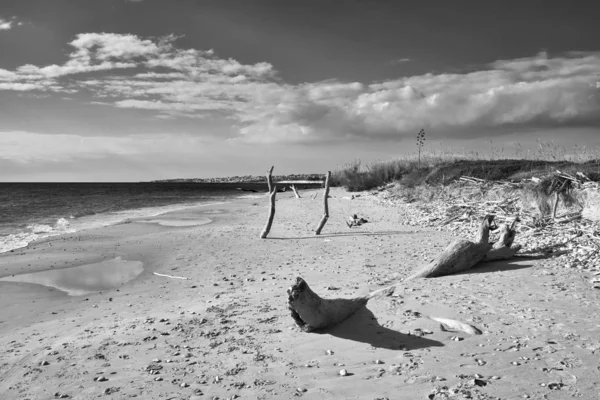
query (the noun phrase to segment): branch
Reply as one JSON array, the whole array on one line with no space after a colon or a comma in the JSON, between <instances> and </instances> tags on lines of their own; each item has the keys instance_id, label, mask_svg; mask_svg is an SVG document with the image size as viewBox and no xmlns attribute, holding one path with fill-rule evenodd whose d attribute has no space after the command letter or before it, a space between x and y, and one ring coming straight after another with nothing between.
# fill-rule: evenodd
<instances>
[{"instance_id":1,"label":"branch","mask_svg":"<svg viewBox=\"0 0 600 400\"><path fill-rule=\"evenodd\" d=\"M328 200L330 186L330 179L331 173L332 172L328 171L326 176L324 196L324 214L315 232L316 235L320 235L321 232L327 221L329 217Z\"/></svg>"},{"instance_id":2,"label":"branch","mask_svg":"<svg viewBox=\"0 0 600 400\"><path fill-rule=\"evenodd\" d=\"M275 202L276 192L277 194L276 186L273 186L273 189L270 194L270 209L268 219L266 224L260 235L261 240L262 239L266 238L270 231L273 221L275 213Z\"/></svg>"},{"instance_id":3,"label":"branch","mask_svg":"<svg viewBox=\"0 0 600 400\"><path fill-rule=\"evenodd\" d=\"M175 279L189 280L190 278L185 277L175 276L153 272L153 274L158 276L170 278Z\"/></svg>"}]
</instances>

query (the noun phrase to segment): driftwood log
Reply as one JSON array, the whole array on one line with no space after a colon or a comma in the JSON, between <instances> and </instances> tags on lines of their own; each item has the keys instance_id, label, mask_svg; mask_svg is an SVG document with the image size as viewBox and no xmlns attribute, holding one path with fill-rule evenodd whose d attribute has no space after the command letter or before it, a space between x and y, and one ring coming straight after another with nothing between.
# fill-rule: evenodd
<instances>
[{"instance_id":1,"label":"driftwood log","mask_svg":"<svg viewBox=\"0 0 600 400\"><path fill-rule=\"evenodd\" d=\"M269 233L272 226L273 221L275 213L275 204L277 189L275 185L273 185L272 178L272 172L274 167L272 166L267 173L267 180L269 191L269 199L270 203L269 214L267 222L265 226L260 235L261 240L262 239L266 238Z\"/></svg>"},{"instance_id":2,"label":"driftwood log","mask_svg":"<svg viewBox=\"0 0 600 400\"><path fill-rule=\"evenodd\" d=\"M488 215L483 218L480 227L478 237L476 242L464 240L457 240L453 242L431 263L423 267L407 279L438 277L468 270L472 268L484 259L493 246L489 241L489 231L496 228L493 223L494 215Z\"/></svg>"},{"instance_id":3,"label":"driftwood log","mask_svg":"<svg viewBox=\"0 0 600 400\"><path fill-rule=\"evenodd\" d=\"M321 232L327 221L329 217L328 198L329 197L330 181L331 172L329 170L326 175L325 187L324 194L324 214L315 232L316 235L320 235Z\"/></svg>"},{"instance_id":4,"label":"driftwood log","mask_svg":"<svg viewBox=\"0 0 600 400\"><path fill-rule=\"evenodd\" d=\"M288 308L294 321L303 331L308 332L331 328L345 320L357 312L360 308L365 306L369 300L375 297L391 295L395 289L396 285L377 290L366 296L346 299L342 298L328 299L321 298L319 295L312 291L304 279L297 277L295 284L288 289ZM477 328L471 325L455 320L428 316L423 316L442 324L446 329L453 330L459 330L471 334L481 334L482 332Z\"/></svg>"},{"instance_id":5,"label":"driftwood log","mask_svg":"<svg viewBox=\"0 0 600 400\"><path fill-rule=\"evenodd\" d=\"M515 225L520 219L516 217L510 226L506 224L501 225L499 229L500 235L499 240L494 243L491 250L486 254L482 261L482 262L502 260L511 258L515 256L517 252L521 250L522 246L518 245L512 246L516 235Z\"/></svg>"}]
</instances>

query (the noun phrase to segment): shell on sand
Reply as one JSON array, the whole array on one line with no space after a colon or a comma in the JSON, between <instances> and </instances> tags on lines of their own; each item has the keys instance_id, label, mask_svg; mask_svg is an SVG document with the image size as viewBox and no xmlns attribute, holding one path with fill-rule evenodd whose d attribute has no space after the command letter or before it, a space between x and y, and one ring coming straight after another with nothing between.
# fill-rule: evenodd
<instances>
[{"instance_id":1,"label":"shell on sand","mask_svg":"<svg viewBox=\"0 0 600 400\"><path fill-rule=\"evenodd\" d=\"M349 317L366 304L369 298L368 296L349 299L323 299L311 290L307 283L301 278L297 276L295 284L288 289L288 307L294 320L299 327L308 332L318 329L322 329L335 326Z\"/></svg>"}]
</instances>

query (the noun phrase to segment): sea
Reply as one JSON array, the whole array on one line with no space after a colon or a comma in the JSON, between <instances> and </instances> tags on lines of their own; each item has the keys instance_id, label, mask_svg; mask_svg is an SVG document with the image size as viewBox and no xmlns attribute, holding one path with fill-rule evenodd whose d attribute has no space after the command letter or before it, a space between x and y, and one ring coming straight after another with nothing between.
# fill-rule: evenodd
<instances>
[{"instance_id":1,"label":"sea","mask_svg":"<svg viewBox=\"0 0 600 400\"><path fill-rule=\"evenodd\" d=\"M76 232L88 229L116 224L135 218L155 217L162 214L191 207L229 202L238 198L262 198L267 191L266 183L204 183L182 182L150 182L146 183L0 183L0 253L24 247L34 241L42 238Z\"/></svg>"}]
</instances>

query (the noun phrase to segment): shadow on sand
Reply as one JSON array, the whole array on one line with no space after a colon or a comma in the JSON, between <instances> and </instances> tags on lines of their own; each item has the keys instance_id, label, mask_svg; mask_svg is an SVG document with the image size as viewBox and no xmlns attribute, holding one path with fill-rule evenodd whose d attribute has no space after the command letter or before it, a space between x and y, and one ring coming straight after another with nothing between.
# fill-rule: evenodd
<instances>
[{"instance_id":1,"label":"shadow on sand","mask_svg":"<svg viewBox=\"0 0 600 400\"><path fill-rule=\"evenodd\" d=\"M265 239L280 240L303 239L316 239L338 237L366 236L386 236L414 234L414 231L385 231L365 232L355 231L353 232L333 232L335 233L317 235L298 237L268 237Z\"/></svg>"},{"instance_id":2,"label":"shadow on sand","mask_svg":"<svg viewBox=\"0 0 600 400\"><path fill-rule=\"evenodd\" d=\"M434 347L443 347L443 343L421 337L401 333L385 327L381 326L374 315L366 306L362 306L349 318L332 328L314 331L314 333L323 334L328 334L340 338L368 344L374 347L395 350L413 350L421 348Z\"/></svg>"},{"instance_id":3,"label":"shadow on sand","mask_svg":"<svg viewBox=\"0 0 600 400\"><path fill-rule=\"evenodd\" d=\"M454 274L452 275L461 275L481 273L489 273L503 271L510 271L523 269L532 267L536 264L533 261L548 258L550 258L546 256L542 256L538 257L531 257L507 260L503 260L483 263L469 270Z\"/></svg>"}]
</instances>

